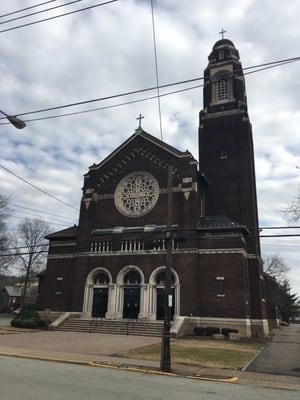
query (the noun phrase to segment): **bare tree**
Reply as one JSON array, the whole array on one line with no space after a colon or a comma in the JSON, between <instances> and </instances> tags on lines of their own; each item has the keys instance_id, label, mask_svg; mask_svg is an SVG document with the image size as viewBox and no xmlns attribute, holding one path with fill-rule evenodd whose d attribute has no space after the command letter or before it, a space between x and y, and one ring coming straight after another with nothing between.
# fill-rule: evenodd
<instances>
[{"instance_id":1,"label":"bare tree","mask_svg":"<svg viewBox=\"0 0 300 400\"><path fill-rule=\"evenodd\" d=\"M38 219L26 219L18 225L18 235L15 239L16 254L18 259L21 271L24 273L24 289L22 295L22 299L21 303L23 303L27 292L28 283L43 266L46 259L47 249L47 244L44 238L50 231L49 225L42 220Z\"/></svg>"},{"instance_id":2,"label":"bare tree","mask_svg":"<svg viewBox=\"0 0 300 400\"><path fill-rule=\"evenodd\" d=\"M10 215L8 205L8 201L9 201L8 197L4 196L0 194L0 274L6 271L13 261L13 256L7 256L10 252L11 243L12 239L8 232L7 227L7 221Z\"/></svg>"},{"instance_id":3,"label":"bare tree","mask_svg":"<svg viewBox=\"0 0 300 400\"><path fill-rule=\"evenodd\" d=\"M300 221L300 191L298 191L298 193L293 201L284 209L283 208L283 212L289 221L294 223Z\"/></svg>"},{"instance_id":4,"label":"bare tree","mask_svg":"<svg viewBox=\"0 0 300 400\"><path fill-rule=\"evenodd\" d=\"M264 257L263 260L264 264L264 272L265 272L272 277L279 283L282 284L287 281L287 274L289 270L289 268L285 263L281 256L277 254L272 255Z\"/></svg>"}]
</instances>

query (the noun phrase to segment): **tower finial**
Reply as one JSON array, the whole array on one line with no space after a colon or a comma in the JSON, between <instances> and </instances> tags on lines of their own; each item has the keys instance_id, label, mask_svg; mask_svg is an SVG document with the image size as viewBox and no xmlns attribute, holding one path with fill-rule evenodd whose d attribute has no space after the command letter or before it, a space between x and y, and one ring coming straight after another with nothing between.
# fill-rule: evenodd
<instances>
[{"instance_id":1,"label":"tower finial","mask_svg":"<svg viewBox=\"0 0 300 400\"><path fill-rule=\"evenodd\" d=\"M224 33L226 33L226 31L222 28L220 32L218 33L222 35L222 39L224 39Z\"/></svg>"},{"instance_id":2,"label":"tower finial","mask_svg":"<svg viewBox=\"0 0 300 400\"><path fill-rule=\"evenodd\" d=\"M138 130L139 129L141 129L141 120L145 117L141 115L143 114L139 114L139 117L135 119L139 120Z\"/></svg>"}]
</instances>

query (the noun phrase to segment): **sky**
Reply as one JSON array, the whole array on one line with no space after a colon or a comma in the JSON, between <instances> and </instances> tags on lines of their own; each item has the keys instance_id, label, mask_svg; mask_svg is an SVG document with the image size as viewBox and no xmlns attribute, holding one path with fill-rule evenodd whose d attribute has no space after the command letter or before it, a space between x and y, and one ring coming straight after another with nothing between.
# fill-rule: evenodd
<instances>
[{"instance_id":1,"label":"sky","mask_svg":"<svg viewBox=\"0 0 300 400\"><path fill-rule=\"evenodd\" d=\"M26 13L0 18L0 78L1 96L0 109L11 115L82 101L155 86L156 81L150 0L123 0L71 15L3 33L4 29L99 3L101 0L83 0L76 4L3 24L7 20ZM162 0L154 2L159 82L164 84L201 77L213 44L220 38L219 30L226 29L225 37L233 41L238 50L244 67L299 56L299 27L300 2L275 2L271 0ZM80 204L83 175L93 163L98 163L133 133L138 123L136 119L141 112L145 117L142 122L144 130L156 136L160 137L157 99L76 115L29 122L24 130L18 130L9 124L0 125L0 163L22 177L77 208ZM249 115L253 128L260 226L288 226L287 221L281 210L295 198L299 186L300 168L300 79L298 62L246 76L246 85ZM200 88L161 98L163 140L181 150L189 149L197 159L198 114L203 105L202 89ZM13 230L24 217L35 217L25 212L41 216L50 223L54 231L78 222L78 212L35 190L0 168L0 193L9 196L12 204L43 211L39 213L17 207L9 223ZM291 269L289 275L293 292L300 294L299 237L261 238L263 255L280 254ZM25 119L92 109L154 96L156 92L151 92L23 117ZM42 2L38 0L2 0L0 15ZM36 11L65 3L59 0L26 12ZM263 231L263 234L298 233L299 229L280 231Z\"/></svg>"}]
</instances>

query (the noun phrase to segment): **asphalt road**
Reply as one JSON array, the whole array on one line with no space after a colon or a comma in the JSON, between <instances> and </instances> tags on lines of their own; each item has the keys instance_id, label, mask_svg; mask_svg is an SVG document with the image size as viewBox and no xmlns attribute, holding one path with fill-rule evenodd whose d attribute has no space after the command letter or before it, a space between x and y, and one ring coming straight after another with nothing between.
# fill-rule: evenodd
<instances>
[{"instance_id":1,"label":"asphalt road","mask_svg":"<svg viewBox=\"0 0 300 400\"><path fill-rule=\"evenodd\" d=\"M300 324L296 324L286 327L282 327L281 329L277 330L274 336L257 358L248 366L247 371L273 374L288 375L300 377Z\"/></svg>"},{"instance_id":2,"label":"asphalt road","mask_svg":"<svg viewBox=\"0 0 300 400\"><path fill-rule=\"evenodd\" d=\"M64 400L115 400L119 399L126 400L180 400L184 399L191 400L242 400L261 400L283 400L299 400L299 391L287 390L268 389L251 386L225 383L189 380L185 378L149 375L138 373L65 364L7 357L0 357L0 377L1 399L16 400L51 400L55 399Z\"/></svg>"}]
</instances>

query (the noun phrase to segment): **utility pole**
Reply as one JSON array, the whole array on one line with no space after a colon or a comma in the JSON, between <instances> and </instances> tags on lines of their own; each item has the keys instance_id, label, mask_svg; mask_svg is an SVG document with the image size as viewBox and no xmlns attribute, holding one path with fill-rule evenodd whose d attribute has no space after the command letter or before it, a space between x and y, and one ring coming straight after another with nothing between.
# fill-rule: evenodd
<instances>
[{"instance_id":1,"label":"utility pole","mask_svg":"<svg viewBox=\"0 0 300 400\"><path fill-rule=\"evenodd\" d=\"M166 245L166 256L165 279L165 286L164 309L164 327L162 336L161 349L161 362L160 366L162 371L167 372L171 372L171 365L170 342L170 313L172 305L171 284L171 277L172 255L172 188L173 170L171 165L169 165L168 170L168 177L167 200L167 225L165 247Z\"/></svg>"}]
</instances>

